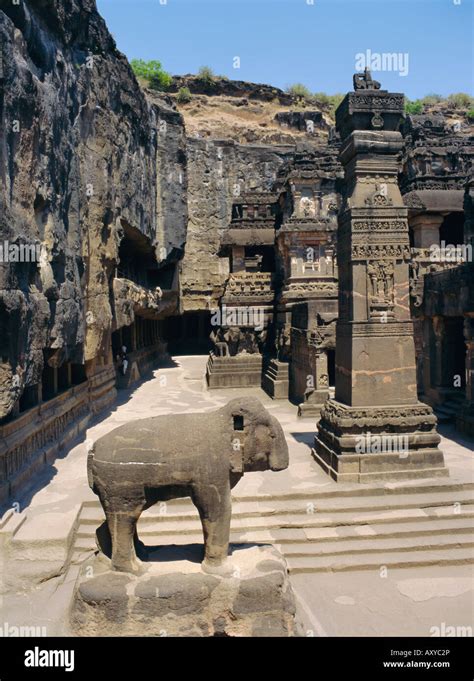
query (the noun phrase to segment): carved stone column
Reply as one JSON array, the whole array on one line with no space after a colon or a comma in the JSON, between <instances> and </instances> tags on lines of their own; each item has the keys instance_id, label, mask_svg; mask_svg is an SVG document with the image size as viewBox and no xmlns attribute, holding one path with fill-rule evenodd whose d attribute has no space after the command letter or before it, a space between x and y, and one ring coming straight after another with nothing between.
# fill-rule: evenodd
<instances>
[{"instance_id":1,"label":"carved stone column","mask_svg":"<svg viewBox=\"0 0 474 681\"><path fill-rule=\"evenodd\" d=\"M466 397L465 402L457 419L456 424L458 429L474 437L474 317L467 317L464 322L464 333L466 344Z\"/></svg>"},{"instance_id":2,"label":"carved stone column","mask_svg":"<svg viewBox=\"0 0 474 681\"><path fill-rule=\"evenodd\" d=\"M316 386L315 386L317 390L328 390L329 386L328 365L327 357L327 353L325 349L316 352L315 363L315 368Z\"/></svg>"},{"instance_id":3,"label":"carved stone column","mask_svg":"<svg viewBox=\"0 0 474 681\"><path fill-rule=\"evenodd\" d=\"M311 378L313 383L308 389L304 402L299 405L298 410L298 415L303 417L314 416L318 416L321 408L329 397L329 383L327 353L326 348L317 347L314 338L309 344L312 351L312 374Z\"/></svg>"},{"instance_id":4,"label":"carved stone column","mask_svg":"<svg viewBox=\"0 0 474 681\"><path fill-rule=\"evenodd\" d=\"M403 143L399 129L404 107L404 95L366 89L346 95L336 114L337 128L343 140L340 155L345 171L345 194L338 225L339 314L336 337L336 398L328 400L322 410L313 456L335 480L349 482L447 475L442 452L437 448L440 438L436 430L436 418L430 406L419 402L417 396L415 351L409 301L409 239L407 214L397 182L399 154Z\"/></svg>"},{"instance_id":5,"label":"carved stone column","mask_svg":"<svg viewBox=\"0 0 474 681\"><path fill-rule=\"evenodd\" d=\"M440 233L439 231L444 219L444 215L424 213L411 218L410 225L413 231L415 248L424 248L429 249L431 246L440 244Z\"/></svg>"}]
</instances>

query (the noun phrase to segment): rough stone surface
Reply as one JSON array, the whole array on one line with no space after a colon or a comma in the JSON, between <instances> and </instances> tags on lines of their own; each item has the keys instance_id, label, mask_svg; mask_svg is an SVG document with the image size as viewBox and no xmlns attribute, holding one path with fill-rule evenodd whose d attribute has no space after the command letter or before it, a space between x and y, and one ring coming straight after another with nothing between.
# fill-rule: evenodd
<instances>
[{"instance_id":1,"label":"rough stone surface","mask_svg":"<svg viewBox=\"0 0 474 681\"><path fill-rule=\"evenodd\" d=\"M80 364L109 358L113 316L111 284L125 227L144 235L157 250L174 258L186 240L186 185L184 128L180 114L164 103L147 101L123 55L118 50L92 0L64 2L48 0L39 6L35 2L0 3L0 39L3 54L2 121L7 131L0 149L0 164L3 180L0 195L0 233L2 241L42 245L41 263L11 263L0 270L0 418L9 415L25 387L39 384L45 360L42 351L48 349L48 366L59 367L67 361Z\"/></svg>"},{"instance_id":2,"label":"rough stone surface","mask_svg":"<svg viewBox=\"0 0 474 681\"><path fill-rule=\"evenodd\" d=\"M110 571L105 557L96 558L83 565L76 587L70 621L73 632L80 636L263 636L287 637L299 635L300 629L295 617L296 606L284 559L273 547L266 546L232 546L231 560L233 571L228 578L201 573L198 563L185 560L184 553L173 562L155 562L150 564L144 574L137 576Z\"/></svg>"}]
</instances>

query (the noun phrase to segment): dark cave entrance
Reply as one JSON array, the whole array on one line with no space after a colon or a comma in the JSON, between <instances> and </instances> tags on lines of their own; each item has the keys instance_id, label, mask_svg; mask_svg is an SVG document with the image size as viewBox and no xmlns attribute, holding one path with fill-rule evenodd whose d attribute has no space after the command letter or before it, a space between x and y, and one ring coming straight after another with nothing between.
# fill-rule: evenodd
<instances>
[{"instance_id":1,"label":"dark cave entrance","mask_svg":"<svg viewBox=\"0 0 474 681\"><path fill-rule=\"evenodd\" d=\"M168 345L168 351L170 355L202 355L208 354L212 347L210 336L212 330L211 319L211 313L208 311L200 311L196 312L187 312L180 316L171 317L165 320L164 325L164 338Z\"/></svg>"},{"instance_id":2,"label":"dark cave entrance","mask_svg":"<svg viewBox=\"0 0 474 681\"><path fill-rule=\"evenodd\" d=\"M452 245L456 246L464 244L464 226L465 218L463 212L454 212L447 215L440 227L440 243L444 242L447 245Z\"/></svg>"},{"instance_id":3,"label":"dark cave entrance","mask_svg":"<svg viewBox=\"0 0 474 681\"><path fill-rule=\"evenodd\" d=\"M446 317L445 324L446 343L445 354L448 364L446 374L447 384L452 386L455 390L464 390L466 383L466 348L464 336L464 317Z\"/></svg>"}]
</instances>

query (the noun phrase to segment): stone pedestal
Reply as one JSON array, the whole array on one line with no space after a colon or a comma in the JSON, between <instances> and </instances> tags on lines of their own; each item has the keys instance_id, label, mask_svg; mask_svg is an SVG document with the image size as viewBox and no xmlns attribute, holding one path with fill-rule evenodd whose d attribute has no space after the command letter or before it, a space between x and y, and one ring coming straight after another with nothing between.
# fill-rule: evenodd
<instances>
[{"instance_id":1,"label":"stone pedestal","mask_svg":"<svg viewBox=\"0 0 474 681\"><path fill-rule=\"evenodd\" d=\"M437 449L440 438L436 431L436 419L430 407L417 400L415 348L409 301L409 265L410 255L407 215L398 185L398 155L404 143L398 130L403 113L404 101L403 95L368 89L349 93L341 104L336 115L337 127L343 140L340 157L344 166L346 191L338 223L339 317L336 329L336 378L335 399L327 402L322 411L313 453L315 458L334 479L350 482L447 475L442 453Z\"/></svg>"},{"instance_id":2,"label":"stone pedestal","mask_svg":"<svg viewBox=\"0 0 474 681\"><path fill-rule=\"evenodd\" d=\"M70 618L73 633L80 636L158 636L206 637L211 636L286 637L299 635L294 597L287 574L286 564L280 553L271 546L256 546L234 545L229 559L233 568L230 578L202 573L200 563L202 547L163 547L156 550L156 558L166 553L163 562L148 562L143 564L144 572L140 576L110 571L108 559L102 556L83 565L76 587Z\"/></svg>"},{"instance_id":3,"label":"stone pedestal","mask_svg":"<svg viewBox=\"0 0 474 681\"><path fill-rule=\"evenodd\" d=\"M305 401L299 405L298 412L298 416L303 417L314 417L319 420L321 409L329 397L329 391L328 387L329 383L327 353L316 346L314 337L310 341L310 349L312 350L313 362L313 373L311 377L314 382L314 390L309 389L305 395Z\"/></svg>"},{"instance_id":4,"label":"stone pedestal","mask_svg":"<svg viewBox=\"0 0 474 681\"><path fill-rule=\"evenodd\" d=\"M308 395L303 403L299 404L298 409L298 416L302 418L310 418L308 417L319 419L322 407L323 407L329 397L329 393L328 389L322 389L318 390L315 390Z\"/></svg>"},{"instance_id":5,"label":"stone pedestal","mask_svg":"<svg viewBox=\"0 0 474 681\"><path fill-rule=\"evenodd\" d=\"M314 458L333 479L339 482L369 482L381 480L397 480L410 478L443 477L448 475L442 452L437 448L440 438L436 431L437 420L430 406L421 403L382 407L351 407L334 400L328 400L322 410L313 452Z\"/></svg>"},{"instance_id":6,"label":"stone pedestal","mask_svg":"<svg viewBox=\"0 0 474 681\"><path fill-rule=\"evenodd\" d=\"M288 399L289 389L289 364L275 359L271 359L268 365L262 380L262 387L269 396L273 399Z\"/></svg>"},{"instance_id":7,"label":"stone pedestal","mask_svg":"<svg viewBox=\"0 0 474 681\"><path fill-rule=\"evenodd\" d=\"M209 389L239 387L243 388L255 386L260 387L262 380L262 356L258 354L241 353L233 357L229 356L217 356L211 352L207 366L206 376Z\"/></svg>"}]
</instances>

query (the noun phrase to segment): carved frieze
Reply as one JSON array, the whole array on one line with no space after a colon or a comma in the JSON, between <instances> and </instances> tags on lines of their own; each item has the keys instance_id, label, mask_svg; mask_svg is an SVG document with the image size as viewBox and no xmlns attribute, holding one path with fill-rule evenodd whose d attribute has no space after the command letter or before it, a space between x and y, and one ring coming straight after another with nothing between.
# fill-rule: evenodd
<instances>
[{"instance_id":1,"label":"carved frieze","mask_svg":"<svg viewBox=\"0 0 474 681\"><path fill-rule=\"evenodd\" d=\"M362 243L352 245L351 257L355 260L378 259L391 258L405 260L409 260L411 256L410 248L408 244L404 245L397 243L372 244Z\"/></svg>"},{"instance_id":2,"label":"carved frieze","mask_svg":"<svg viewBox=\"0 0 474 681\"><path fill-rule=\"evenodd\" d=\"M437 420L430 406L421 403L412 406L388 407L370 407L360 408L347 406L330 399L321 410L321 419L328 424L339 428L343 425L345 429L353 427L359 430L368 427L376 428L378 427L397 426L404 428L412 426L434 431Z\"/></svg>"},{"instance_id":3,"label":"carved frieze","mask_svg":"<svg viewBox=\"0 0 474 681\"><path fill-rule=\"evenodd\" d=\"M376 219L372 220L369 219L365 220L354 220L352 223L352 232L380 232L384 231L391 232L408 232L408 226L406 220L384 220Z\"/></svg>"},{"instance_id":4,"label":"carved frieze","mask_svg":"<svg viewBox=\"0 0 474 681\"><path fill-rule=\"evenodd\" d=\"M353 323L338 322L337 327L337 332L339 337L371 337L376 336L380 337L397 336L411 336L413 333L413 326L412 322L398 322L394 320L387 321L387 323L380 323L380 319L371 324L351 322Z\"/></svg>"}]
</instances>

